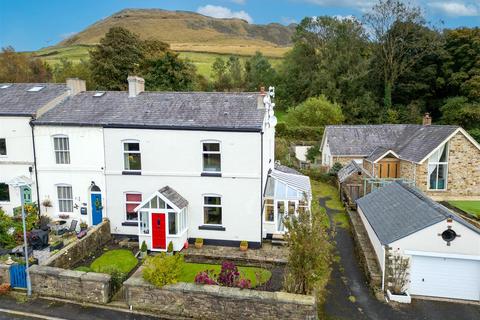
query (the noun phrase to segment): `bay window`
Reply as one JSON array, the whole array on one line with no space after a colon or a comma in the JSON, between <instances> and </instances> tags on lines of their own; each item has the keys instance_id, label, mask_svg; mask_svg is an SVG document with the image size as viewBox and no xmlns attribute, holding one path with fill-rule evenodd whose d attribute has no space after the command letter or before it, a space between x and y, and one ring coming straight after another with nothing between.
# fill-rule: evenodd
<instances>
[{"instance_id":1,"label":"bay window","mask_svg":"<svg viewBox=\"0 0 480 320\"><path fill-rule=\"evenodd\" d=\"M428 190L447 190L448 161L448 145L449 144L445 143L428 159Z\"/></svg>"}]
</instances>

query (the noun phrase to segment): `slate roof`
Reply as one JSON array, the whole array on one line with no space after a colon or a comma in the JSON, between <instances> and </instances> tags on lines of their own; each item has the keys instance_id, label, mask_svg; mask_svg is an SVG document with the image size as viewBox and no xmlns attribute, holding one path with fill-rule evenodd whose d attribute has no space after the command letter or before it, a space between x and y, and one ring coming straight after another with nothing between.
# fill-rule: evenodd
<instances>
[{"instance_id":1,"label":"slate roof","mask_svg":"<svg viewBox=\"0 0 480 320\"><path fill-rule=\"evenodd\" d=\"M389 151L391 151L392 150L387 148L380 146L376 148L375 148L366 159L367 161L374 162L379 159L386 153Z\"/></svg>"},{"instance_id":2,"label":"slate roof","mask_svg":"<svg viewBox=\"0 0 480 320\"><path fill-rule=\"evenodd\" d=\"M352 161L340 169L337 174L340 183L342 183L349 177L353 174L358 174L359 172L363 173L366 177L371 177L370 173L367 171L360 165L356 162L352 160Z\"/></svg>"},{"instance_id":3,"label":"slate roof","mask_svg":"<svg viewBox=\"0 0 480 320\"><path fill-rule=\"evenodd\" d=\"M418 190L403 183L397 181L375 190L356 201L380 241L384 245L389 244L430 226L442 221L450 217L474 231L480 234L480 230L459 217L445 207L434 201Z\"/></svg>"},{"instance_id":4,"label":"slate roof","mask_svg":"<svg viewBox=\"0 0 480 320\"><path fill-rule=\"evenodd\" d=\"M291 168L287 166L281 165L280 163L276 162L275 161L274 168L276 170L285 173L293 174L298 175L304 175L295 169Z\"/></svg>"},{"instance_id":5,"label":"slate roof","mask_svg":"<svg viewBox=\"0 0 480 320\"><path fill-rule=\"evenodd\" d=\"M165 186L159 190L159 193L166 197L168 199L180 209L182 209L188 206L188 201L184 198L178 193L175 190L168 186Z\"/></svg>"},{"instance_id":6,"label":"slate roof","mask_svg":"<svg viewBox=\"0 0 480 320\"><path fill-rule=\"evenodd\" d=\"M127 92L108 91L102 96L94 98L94 92L83 92L68 99L52 110L46 113L35 122L36 125L78 125L112 127L173 129L213 129L239 131L261 131L266 110L257 108L258 93L223 93L189 92L182 93L160 92L142 92L137 97L129 98Z\"/></svg>"},{"instance_id":7,"label":"slate roof","mask_svg":"<svg viewBox=\"0 0 480 320\"><path fill-rule=\"evenodd\" d=\"M458 129L458 126L436 125L422 126L424 125L402 124L395 125L389 124L384 125L356 125L334 126L327 126L325 130L325 136L327 137L330 151L333 156L354 156L367 157L373 153L379 146L386 150L392 150L402 159L418 163L422 160L442 142Z\"/></svg>"},{"instance_id":8,"label":"slate roof","mask_svg":"<svg viewBox=\"0 0 480 320\"><path fill-rule=\"evenodd\" d=\"M0 115L7 116L34 116L39 109L54 99L59 97L68 91L66 84L36 83L16 83L10 84L4 83L0 83ZM28 89L36 86L41 86L45 88L37 92L29 92ZM1 88L5 86L7 88Z\"/></svg>"}]
</instances>

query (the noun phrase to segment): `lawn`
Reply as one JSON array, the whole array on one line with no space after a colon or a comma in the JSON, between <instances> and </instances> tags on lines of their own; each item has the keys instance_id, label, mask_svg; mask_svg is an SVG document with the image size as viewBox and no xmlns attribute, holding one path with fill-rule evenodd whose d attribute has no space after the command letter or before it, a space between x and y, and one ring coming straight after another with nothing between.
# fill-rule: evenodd
<instances>
[{"instance_id":1,"label":"lawn","mask_svg":"<svg viewBox=\"0 0 480 320\"><path fill-rule=\"evenodd\" d=\"M454 206L478 218L480 218L480 201L450 201L449 203Z\"/></svg>"},{"instance_id":2,"label":"lawn","mask_svg":"<svg viewBox=\"0 0 480 320\"><path fill-rule=\"evenodd\" d=\"M183 267L182 272L178 280L180 282L194 282L196 275L200 272L208 270L212 270L218 274L221 269L220 265L203 264L193 263L185 263ZM266 282L270 279L272 274L269 270L261 268L253 267L245 267L239 266L238 269L241 276L246 278L250 280L253 288ZM257 277L259 277L260 282L257 282Z\"/></svg>"},{"instance_id":3,"label":"lawn","mask_svg":"<svg viewBox=\"0 0 480 320\"><path fill-rule=\"evenodd\" d=\"M127 274L138 264L138 261L130 250L122 249L115 250L111 250L106 252L98 258L91 263L90 267L84 266L80 266L74 270L81 271L89 272L91 271L101 273L109 273L113 270L117 270L122 273Z\"/></svg>"}]
</instances>

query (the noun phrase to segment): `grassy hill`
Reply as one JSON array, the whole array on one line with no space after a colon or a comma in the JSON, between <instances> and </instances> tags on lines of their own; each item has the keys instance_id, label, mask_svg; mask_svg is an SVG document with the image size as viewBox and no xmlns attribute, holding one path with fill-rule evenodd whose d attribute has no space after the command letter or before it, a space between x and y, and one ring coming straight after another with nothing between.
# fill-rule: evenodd
<instances>
[{"instance_id":1,"label":"grassy hill","mask_svg":"<svg viewBox=\"0 0 480 320\"><path fill-rule=\"evenodd\" d=\"M250 56L259 51L272 59L275 65L290 47L291 43L291 38L295 30L295 25L285 26L274 23L263 25L250 24L242 19L221 19L208 17L197 13L182 11L169 11L158 9L125 9L93 24L82 31L66 39L54 46L38 50L34 54L51 64L57 63L60 59L64 58L77 62L88 57L88 52L104 35L111 27L118 26L124 27L137 34L143 39L155 39L169 43L171 48L190 60L197 66L199 73L209 77L211 65L217 56L234 54L241 56Z\"/></svg>"}]
</instances>

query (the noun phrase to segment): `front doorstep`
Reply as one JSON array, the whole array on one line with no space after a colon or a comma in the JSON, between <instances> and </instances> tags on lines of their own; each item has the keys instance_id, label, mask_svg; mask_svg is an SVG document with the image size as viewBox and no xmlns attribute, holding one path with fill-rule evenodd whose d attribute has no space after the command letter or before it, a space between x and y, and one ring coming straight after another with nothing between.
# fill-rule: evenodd
<instances>
[{"instance_id":1,"label":"front doorstep","mask_svg":"<svg viewBox=\"0 0 480 320\"><path fill-rule=\"evenodd\" d=\"M389 300L394 301L399 303L403 303L407 304L411 303L411 297L407 290L405 293L405 295L400 295L392 294L391 291L387 289L387 295L389 299Z\"/></svg>"}]
</instances>

